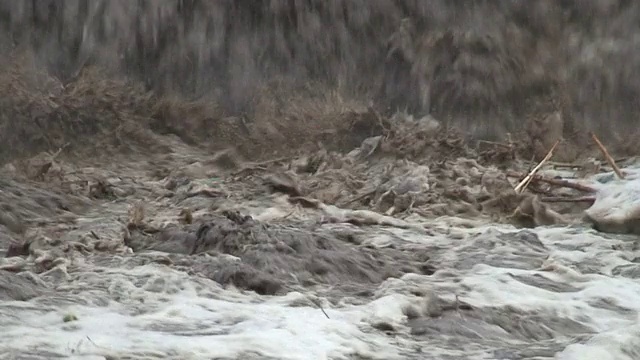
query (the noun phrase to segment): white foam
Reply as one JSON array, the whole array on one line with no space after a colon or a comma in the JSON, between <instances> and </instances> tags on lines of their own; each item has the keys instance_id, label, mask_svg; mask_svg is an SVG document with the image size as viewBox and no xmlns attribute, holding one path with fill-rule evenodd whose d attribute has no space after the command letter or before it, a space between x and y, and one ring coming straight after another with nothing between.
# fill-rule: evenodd
<instances>
[{"instance_id":1,"label":"white foam","mask_svg":"<svg viewBox=\"0 0 640 360\"><path fill-rule=\"evenodd\" d=\"M3 326L2 343L16 349L38 346L63 354L72 355L114 355L132 353L147 353L162 356L172 355L182 359L195 359L221 357L236 357L247 351L253 351L262 355L280 359L311 359L344 358L356 354L377 359L397 358L397 351L389 345L382 335L366 334L358 327L366 312L366 308L326 309L330 320L317 307L303 306L289 306L304 295L292 293L284 297L262 298L258 301L253 296L243 296L233 291L217 289L218 295L223 298L230 294L230 300L206 298L197 295L195 288L186 281L185 289L175 294L164 294L146 297L158 309L137 315L131 313L131 308L114 302L106 307L71 306L44 313L22 309L12 308L21 322ZM62 321L65 314L73 314L79 320L66 323ZM0 306L1 311L20 303L5 303ZM400 322L397 311L390 317ZM384 307L373 305L379 313ZM387 319L389 315L379 315Z\"/></svg>"},{"instance_id":2,"label":"white foam","mask_svg":"<svg viewBox=\"0 0 640 360\"><path fill-rule=\"evenodd\" d=\"M600 174L592 179L593 185L597 190L596 199L594 203L586 212L592 221L608 231L615 232L629 233L638 231L637 226L633 224L640 222L640 170L631 168L633 169L625 169L626 176L624 180L615 179L612 173L604 174Z\"/></svg>"},{"instance_id":3,"label":"white foam","mask_svg":"<svg viewBox=\"0 0 640 360\"><path fill-rule=\"evenodd\" d=\"M563 351L556 355L556 360L600 360L604 359L627 360L637 360L640 356L640 324L624 327L602 334L596 336L584 344L576 344L570 345Z\"/></svg>"}]
</instances>

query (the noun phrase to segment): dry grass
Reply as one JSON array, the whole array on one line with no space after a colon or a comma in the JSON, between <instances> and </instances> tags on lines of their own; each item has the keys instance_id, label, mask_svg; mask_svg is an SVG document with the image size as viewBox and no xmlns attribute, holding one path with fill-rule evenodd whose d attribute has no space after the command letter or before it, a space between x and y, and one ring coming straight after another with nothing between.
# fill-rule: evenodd
<instances>
[{"instance_id":1,"label":"dry grass","mask_svg":"<svg viewBox=\"0 0 640 360\"><path fill-rule=\"evenodd\" d=\"M24 52L6 60L0 70L0 139L5 145L0 152L0 161L44 151L54 151L70 143L74 152L88 146L90 151L101 149L97 141L110 140L113 147L133 145L126 143L127 138L143 134L149 120L144 115L149 113L153 103L153 96L140 87L125 81L113 79L96 68L86 68L71 82L65 85L57 79L38 70L28 53ZM136 144L144 143L146 139L135 139Z\"/></svg>"},{"instance_id":2,"label":"dry grass","mask_svg":"<svg viewBox=\"0 0 640 360\"><path fill-rule=\"evenodd\" d=\"M166 0L157 2L67 0L63 2L20 2L0 0L0 17L5 20L0 31L0 53L8 53L15 43L32 50L36 60L5 64L0 71L1 130L14 155L25 150L56 150L70 133L80 139L89 134L134 133L143 136L147 125L159 133L174 133L191 143L206 141L218 148L236 144L245 154L270 153L324 141L343 148L350 144L346 132L371 130L371 126L353 125L374 120L358 100L376 98L376 108L406 108L415 113L430 113L438 119L476 137L503 139L505 133L523 129L522 124L556 111L563 112L564 136L581 138L579 132L595 131L615 151L638 151L625 145L635 133L640 82L635 74L639 61L638 38L633 31L640 23L640 5L627 1L471 1L465 4L444 0L368 0L236 2ZM113 79L113 73L144 85L146 90ZM94 65L107 69L110 79L91 70ZM5 150L0 161L11 155ZM34 70L46 68L46 75Z\"/></svg>"},{"instance_id":3,"label":"dry grass","mask_svg":"<svg viewBox=\"0 0 640 360\"><path fill-rule=\"evenodd\" d=\"M43 151L53 151L70 144L64 155L74 154L79 157L89 155L96 159L119 152L145 152L164 151L162 144L153 134L175 134L190 144L205 144L219 149L234 147L249 159L260 159L276 153L291 153L303 146L316 145L319 141L346 151L358 146L364 138L380 133L375 115L356 102L345 100L335 91L310 97L288 92L279 83L261 89L260 96L255 99L254 111L240 116L231 116L223 111L214 98L190 100L175 94L159 96L147 91L136 81L125 80L102 68L86 65L64 84L58 79L45 72L41 72L28 50L6 59L0 70L0 139L7 144L0 153L0 162L33 155ZM320 93L318 89L308 89Z\"/></svg>"}]
</instances>

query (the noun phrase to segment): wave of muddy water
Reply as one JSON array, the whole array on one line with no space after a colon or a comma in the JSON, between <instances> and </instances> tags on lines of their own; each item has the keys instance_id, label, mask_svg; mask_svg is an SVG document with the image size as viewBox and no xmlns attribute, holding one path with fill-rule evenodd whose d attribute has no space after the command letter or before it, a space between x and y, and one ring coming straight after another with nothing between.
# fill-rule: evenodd
<instances>
[{"instance_id":1,"label":"wave of muddy water","mask_svg":"<svg viewBox=\"0 0 640 360\"><path fill-rule=\"evenodd\" d=\"M443 119L469 133L499 141L526 128L522 143L543 157L556 139L578 131L595 131L613 152L633 153L638 108L637 56L640 1L516 1L467 3L448 1L168 1L66 1L0 1L4 33L0 38L0 53L21 49L35 54L4 62L1 73L0 163L72 143L50 169L46 163L32 167L38 180L25 180L7 167L0 168L0 256L0 307L0 359L640 359L637 310L640 305L637 237L598 233L582 225L518 229L485 219L478 209L483 172L470 160L437 169L442 158L462 156L456 139L439 139L444 151L419 146L425 134L412 126L385 145L429 164L426 170L410 162L389 173L394 180L412 176L415 183L397 182L420 195L394 194L382 185L377 212L397 211L392 218L349 212L340 191L347 186L362 192L385 177L384 164L347 164L317 176L316 198L342 207L306 207L261 185L262 169L254 176L232 176L208 162L213 157L168 137L145 143L148 128L219 146L246 142L248 153L306 147L318 132L331 139L345 132L379 135L396 121L360 128L349 113L356 99L378 99L372 104L383 114L402 108ZM143 81L145 91L107 80L119 74ZM156 96L175 93L204 100L194 104ZM572 161L587 150L564 148L556 153ZM113 146L131 154L99 161ZM60 79L32 73L31 62ZM91 70L92 65L108 67L106 78ZM439 215L466 211L466 218ZM625 217L624 205L610 217ZM432 189L421 189L427 177ZM29 246L10 245L25 240Z\"/></svg>"},{"instance_id":2,"label":"wave of muddy water","mask_svg":"<svg viewBox=\"0 0 640 360\"><path fill-rule=\"evenodd\" d=\"M640 359L640 282L640 254L637 237L598 233L580 225L522 230L505 225L447 217L427 219L416 215L385 225L353 225L340 220L340 209L329 207L321 211L290 204L285 195L272 194L250 182L213 174L205 165L208 154L194 152L172 139L173 152L164 159L166 166L184 169L170 184L154 175L152 162L115 162L104 169L68 165L67 173L85 180L100 172L115 196L94 200L70 222L68 212L39 219L37 231L26 232L32 243L29 256L4 258L0 262L0 359L510 359ZM43 184L5 179L0 197L4 203L33 210L65 205ZM180 209L193 208L193 224L180 224ZM126 230L126 221L133 216L138 223ZM36 193L49 200L25 196Z\"/></svg>"}]
</instances>

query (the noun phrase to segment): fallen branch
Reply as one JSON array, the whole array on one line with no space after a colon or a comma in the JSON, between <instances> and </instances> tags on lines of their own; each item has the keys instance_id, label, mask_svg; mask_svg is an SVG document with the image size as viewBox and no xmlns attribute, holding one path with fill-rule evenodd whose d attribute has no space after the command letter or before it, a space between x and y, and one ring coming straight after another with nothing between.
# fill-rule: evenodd
<instances>
[{"instance_id":1,"label":"fallen branch","mask_svg":"<svg viewBox=\"0 0 640 360\"><path fill-rule=\"evenodd\" d=\"M535 167L531 171L514 189L517 194L519 194L526 189L526 188L531 181L535 174L544 164L546 162L553 156L553 152L561 140L557 140L549 151L541 162Z\"/></svg>"},{"instance_id":2,"label":"fallen branch","mask_svg":"<svg viewBox=\"0 0 640 360\"><path fill-rule=\"evenodd\" d=\"M553 185L560 187L571 188L580 191L590 193L595 193L596 189L589 186L577 183L562 179L548 178L538 175L534 175L531 177L531 181L547 183ZM513 172L507 172L506 176L513 178L522 178L528 176L521 173Z\"/></svg>"},{"instance_id":3,"label":"fallen branch","mask_svg":"<svg viewBox=\"0 0 640 360\"><path fill-rule=\"evenodd\" d=\"M595 133L591 132L590 135L601 151L603 155L609 164L613 169L613 170L618 177L620 179L624 179L624 176L620 169L617 165L615 161L609 153L605 146L602 144L595 134Z\"/></svg>"}]
</instances>

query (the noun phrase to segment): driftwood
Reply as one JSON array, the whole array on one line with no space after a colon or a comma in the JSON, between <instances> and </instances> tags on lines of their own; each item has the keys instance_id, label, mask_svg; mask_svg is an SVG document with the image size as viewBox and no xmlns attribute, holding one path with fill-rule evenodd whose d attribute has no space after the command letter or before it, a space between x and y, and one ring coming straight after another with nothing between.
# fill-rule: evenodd
<instances>
[{"instance_id":1,"label":"driftwood","mask_svg":"<svg viewBox=\"0 0 640 360\"><path fill-rule=\"evenodd\" d=\"M531 172L525 176L519 184L514 189L517 194L522 193L526 188L532 180L538 170L553 156L553 152L559 143L561 141L557 140L541 162L531 170Z\"/></svg>"},{"instance_id":2,"label":"driftwood","mask_svg":"<svg viewBox=\"0 0 640 360\"><path fill-rule=\"evenodd\" d=\"M560 187L571 188L580 191L590 193L595 193L596 189L589 186L577 183L562 179L548 178L538 175L534 175L531 177L531 181L536 182L541 182ZM516 172L507 172L507 177L516 178L524 178L528 175Z\"/></svg>"},{"instance_id":3,"label":"driftwood","mask_svg":"<svg viewBox=\"0 0 640 360\"><path fill-rule=\"evenodd\" d=\"M624 179L624 175L620 169L617 165L615 161L609 153L605 146L603 145L594 133L590 133L591 136L594 141L599 148L606 160L613 169L613 170L618 177L620 179Z\"/></svg>"}]
</instances>

